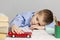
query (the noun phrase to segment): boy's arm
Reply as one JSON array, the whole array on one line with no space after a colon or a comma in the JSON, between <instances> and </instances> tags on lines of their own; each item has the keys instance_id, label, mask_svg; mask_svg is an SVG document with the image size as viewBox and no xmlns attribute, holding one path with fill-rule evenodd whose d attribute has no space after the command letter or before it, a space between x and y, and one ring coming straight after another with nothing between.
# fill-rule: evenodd
<instances>
[{"instance_id":1,"label":"boy's arm","mask_svg":"<svg viewBox=\"0 0 60 40\"><path fill-rule=\"evenodd\" d=\"M10 26L15 25L18 27L22 26L20 27L24 26L24 20L23 16L19 14L20 15L16 15L16 17L10 22Z\"/></svg>"},{"instance_id":2,"label":"boy's arm","mask_svg":"<svg viewBox=\"0 0 60 40\"><path fill-rule=\"evenodd\" d=\"M35 30L35 29L40 30L44 30L45 28L45 26L33 25L32 26L31 24L30 29Z\"/></svg>"},{"instance_id":3,"label":"boy's arm","mask_svg":"<svg viewBox=\"0 0 60 40\"><path fill-rule=\"evenodd\" d=\"M11 28L11 30L14 34L14 32L19 33L23 33L20 31L23 31L19 28L25 25L23 25L24 20L22 16L21 15L17 15L11 22L10 24Z\"/></svg>"}]
</instances>

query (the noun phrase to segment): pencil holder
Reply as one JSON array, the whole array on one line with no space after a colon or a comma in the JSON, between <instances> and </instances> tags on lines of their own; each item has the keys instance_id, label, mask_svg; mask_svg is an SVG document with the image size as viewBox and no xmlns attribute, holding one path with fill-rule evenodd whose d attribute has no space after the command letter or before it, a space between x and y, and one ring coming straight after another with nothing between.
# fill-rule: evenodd
<instances>
[{"instance_id":1,"label":"pencil holder","mask_svg":"<svg viewBox=\"0 0 60 40\"><path fill-rule=\"evenodd\" d=\"M60 38L60 26L56 25L55 28L55 36L56 38Z\"/></svg>"}]
</instances>

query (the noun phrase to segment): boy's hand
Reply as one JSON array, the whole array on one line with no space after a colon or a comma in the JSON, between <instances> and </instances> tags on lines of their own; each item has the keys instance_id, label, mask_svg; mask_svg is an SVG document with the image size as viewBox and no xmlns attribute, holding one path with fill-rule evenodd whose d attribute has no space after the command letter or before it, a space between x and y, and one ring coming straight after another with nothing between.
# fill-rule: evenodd
<instances>
[{"instance_id":1,"label":"boy's hand","mask_svg":"<svg viewBox=\"0 0 60 40\"><path fill-rule=\"evenodd\" d=\"M20 28L15 25L14 24L11 28L11 30L14 34L16 31L17 34L21 33L19 34L24 33L24 31L20 29Z\"/></svg>"},{"instance_id":2,"label":"boy's hand","mask_svg":"<svg viewBox=\"0 0 60 40\"><path fill-rule=\"evenodd\" d=\"M30 29L32 30L36 29L40 30L44 30L46 28L43 26L35 25L31 25Z\"/></svg>"}]
</instances>

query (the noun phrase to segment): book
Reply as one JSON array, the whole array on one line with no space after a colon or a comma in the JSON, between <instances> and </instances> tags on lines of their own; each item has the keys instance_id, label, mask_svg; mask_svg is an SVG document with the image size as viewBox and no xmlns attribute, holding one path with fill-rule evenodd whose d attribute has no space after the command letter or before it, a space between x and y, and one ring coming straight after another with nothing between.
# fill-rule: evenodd
<instances>
[{"instance_id":1,"label":"book","mask_svg":"<svg viewBox=\"0 0 60 40\"><path fill-rule=\"evenodd\" d=\"M4 34L0 34L0 40L5 40L6 36L8 35Z\"/></svg>"},{"instance_id":2,"label":"book","mask_svg":"<svg viewBox=\"0 0 60 40\"><path fill-rule=\"evenodd\" d=\"M10 21L7 19L9 19L5 14L1 14L0 12L0 21Z\"/></svg>"},{"instance_id":3,"label":"book","mask_svg":"<svg viewBox=\"0 0 60 40\"><path fill-rule=\"evenodd\" d=\"M7 22L0 22L0 27L9 27L9 23Z\"/></svg>"},{"instance_id":4,"label":"book","mask_svg":"<svg viewBox=\"0 0 60 40\"><path fill-rule=\"evenodd\" d=\"M0 27L0 33L8 33L8 27Z\"/></svg>"}]
</instances>

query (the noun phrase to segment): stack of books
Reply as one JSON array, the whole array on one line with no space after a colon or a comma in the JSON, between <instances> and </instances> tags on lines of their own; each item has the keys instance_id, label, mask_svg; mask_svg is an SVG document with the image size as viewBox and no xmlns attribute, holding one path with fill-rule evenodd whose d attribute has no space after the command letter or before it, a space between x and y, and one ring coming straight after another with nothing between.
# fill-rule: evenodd
<instances>
[{"instance_id":1,"label":"stack of books","mask_svg":"<svg viewBox=\"0 0 60 40\"><path fill-rule=\"evenodd\" d=\"M8 31L9 23L8 17L6 15L2 14L0 14L0 40L5 39L7 35Z\"/></svg>"}]
</instances>

